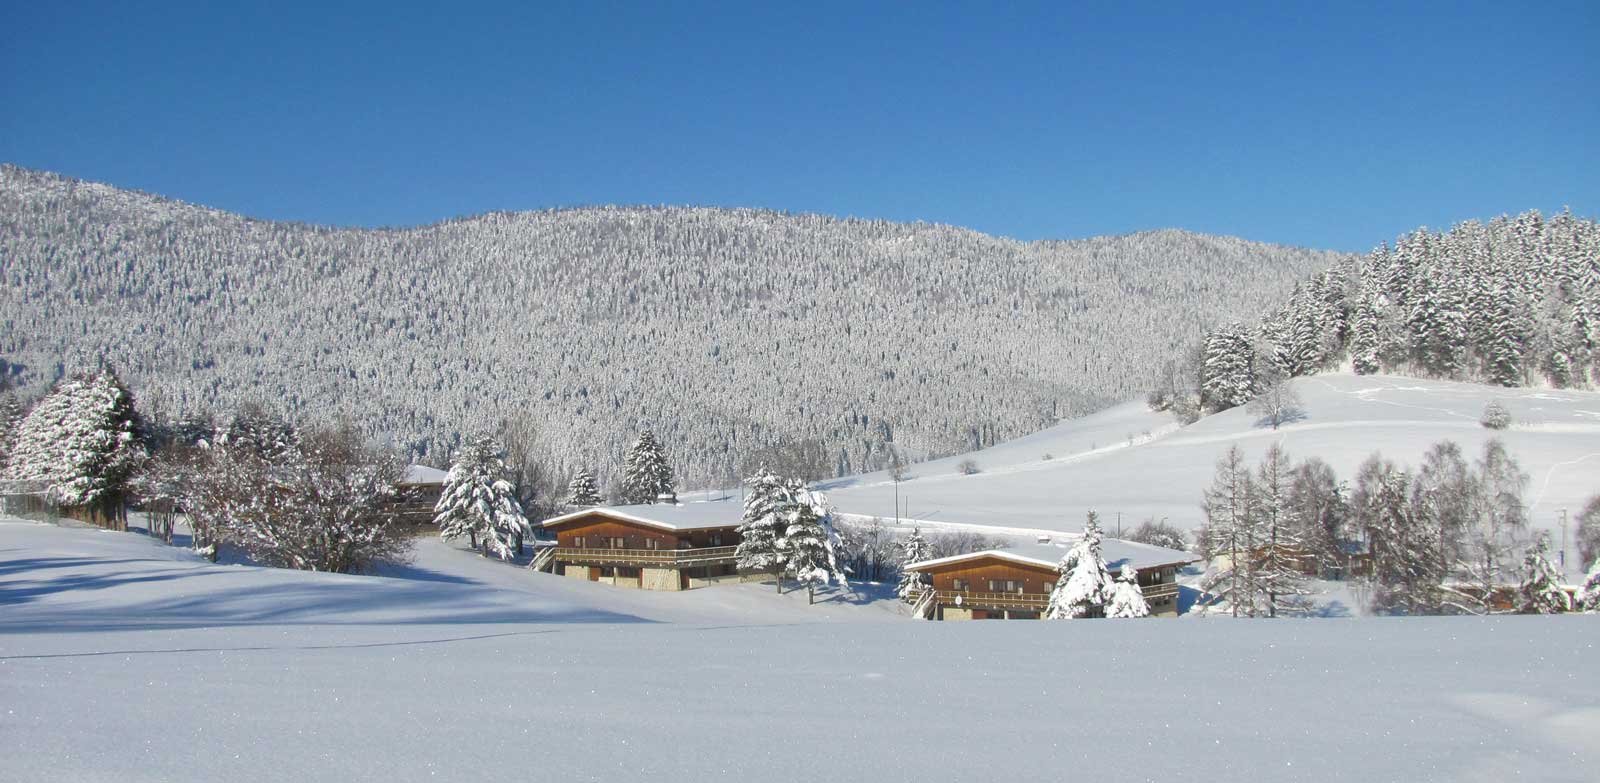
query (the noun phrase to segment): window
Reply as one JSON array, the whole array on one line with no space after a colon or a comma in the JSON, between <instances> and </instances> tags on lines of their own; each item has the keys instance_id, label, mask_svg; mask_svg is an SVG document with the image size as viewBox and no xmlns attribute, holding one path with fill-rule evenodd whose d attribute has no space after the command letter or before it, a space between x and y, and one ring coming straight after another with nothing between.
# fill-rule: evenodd
<instances>
[{"instance_id":1,"label":"window","mask_svg":"<svg viewBox=\"0 0 1600 783\"><path fill-rule=\"evenodd\" d=\"M712 532L709 537L710 546L715 547L722 546L722 537L720 532Z\"/></svg>"},{"instance_id":2,"label":"window","mask_svg":"<svg viewBox=\"0 0 1600 783\"><path fill-rule=\"evenodd\" d=\"M1013 593L1022 594L1024 591L1024 582L1020 580L988 580L988 591L994 593Z\"/></svg>"},{"instance_id":3,"label":"window","mask_svg":"<svg viewBox=\"0 0 1600 783\"><path fill-rule=\"evenodd\" d=\"M610 546L614 549L626 549L626 539L622 537L614 537L610 539Z\"/></svg>"},{"instance_id":4,"label":"window","mask_svg":"<svg viewBox=\"0 0 1600 783\"><path fill-rule=\"evenodd\" d=\"M585 547L585 540L583 536L578 536L573 538L573 546L580 549Z\"/></svg>"},{"instance_id":5,"label":"window","mask_svg":"<svg viewBox=\"0 0 1600 783\"><path fill-rule=\"evenodd\" d=\"M645 539L646 549L651 550L657 550L659 547L659 540L652 538Z\"/></svg>"},{"instance_id":6,"label":"window","mask_svg":"<svg viewBox=\"0 0 1600 783\"><path fill-rule=\"evenodd\" d=\"M952 590L959 591L967 591L971 587L967 579L952 579Z\"/></svg>"}]
</instances>

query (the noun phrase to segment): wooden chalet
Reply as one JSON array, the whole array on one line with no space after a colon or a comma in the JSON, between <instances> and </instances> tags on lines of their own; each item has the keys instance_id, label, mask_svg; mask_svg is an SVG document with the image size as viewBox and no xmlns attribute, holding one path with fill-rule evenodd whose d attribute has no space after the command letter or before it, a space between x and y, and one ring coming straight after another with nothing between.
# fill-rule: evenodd
<instances>
[{"instance_id":1,"label":"wooden chalet","mask_svg":"<svg viewBox=\"0 0 1600 783\"><path fill-rule=\"evenodd\" d=\"M447 475L446 471L420 465L408 465L402 480L396 487L396 496L388 508L399 517L402 523L418 528L432 528L435 515L435 508L441 496Z\"/></svg>"},{"instance_id":2,"label":"wooden chalet","mask_svg":"<svg viewBox=\"0 0 1600 783\"><path fill-rule=\"evenodd\" d=\"M932 585L913 598L915 616L927 619L951 620L980 619L1042 619L1046 614L1050 595L1060 576L1058 565L1070 545L1043 543L1012 548L988 550L907 564L906 569L931 575ZM1115 539L1104 539L1101 550L1114 577L1125 564L1133 567L1153 617L1176 617L1178 613L1177 570L1200 559L1190 553Z\"/></svg>"},{"instance_id":3,"label":"wooden chalet","mask_svg":"<svg viewBox=\"0 0 1600 783\"><path fill-rule=\"evenodd\" d=\"M534 561L537 568L577 579L650 590L677 591L744 579L735 566L743 506L732 498L704 502L583 508L545 521L541 527L555 534L555 546L542 546Z\"/></svg>"}]
</instances>

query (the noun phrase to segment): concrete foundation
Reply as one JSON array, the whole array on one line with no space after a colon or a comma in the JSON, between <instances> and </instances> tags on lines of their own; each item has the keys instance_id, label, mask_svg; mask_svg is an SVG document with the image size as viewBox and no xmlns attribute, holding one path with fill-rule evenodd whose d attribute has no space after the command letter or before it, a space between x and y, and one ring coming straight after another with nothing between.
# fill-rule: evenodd
<instances>
[{"instance_id":1,"label":"concrete foundation","mask_svg":"<svg viewBox=\"0 0 1600 783\"><path fill-rule=\"evenodd\" d=\"M650 568L646 567L641 569L641 577L639 581L639 586L646 590L669 591L680 591L682 583L678 569L658 568Z\"/></svg>"}]
</instances>

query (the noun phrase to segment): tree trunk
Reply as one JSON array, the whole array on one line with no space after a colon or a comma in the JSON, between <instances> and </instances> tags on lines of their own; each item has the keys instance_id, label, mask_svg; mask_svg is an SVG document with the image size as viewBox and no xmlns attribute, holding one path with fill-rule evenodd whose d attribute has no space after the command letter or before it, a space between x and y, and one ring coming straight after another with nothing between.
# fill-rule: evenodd
<instances>
[{"instance_id":1,"label":"tree trunk","mask_svg":"<svg viewBox=\"0 0 1600 783\"><path fill-rule=\"evenodd\" d=\"M781 595L782 593L782 582L781 571L774 571L775 582L777 593Z\"/></svg>"},{"instance_id":2,"label":"tree trunk","mask_svg":"<svg viewBox=\"0 0 1600 783\"><path fill-rule=\"evenodd\" d=\"M469 531L469 538L471 549L478 550L478 544L476 535L476 531Z\"/></svg>"},{"instance_id":3,"label":"tree trunk","mask_svg":"<svg viewBox=\"0 0 1600 783\"><path fill-rule=\"evenodd\" d=\"M808 605L814 605L814 586L808 585Z\"/></svg>"}]
</instances>

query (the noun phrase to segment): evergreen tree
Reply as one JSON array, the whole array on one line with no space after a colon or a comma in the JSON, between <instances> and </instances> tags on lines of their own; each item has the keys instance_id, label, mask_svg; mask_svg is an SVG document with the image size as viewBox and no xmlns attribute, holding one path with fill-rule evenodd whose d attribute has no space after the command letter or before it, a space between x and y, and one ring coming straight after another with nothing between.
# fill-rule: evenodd
<instances>
[{"instance_id":1,"label":"evergreen tree","mask_svg":"<svg viewBox=\"0 0 1600 783\"><path fill-rule=\"evenodd\" d=\"M1549 543L1547 535L1541 532L1524 558L1522 579L1519 588L1519 612L1531 614L1553 614L1571 611L1568 595L1562 588L1562 576L1548 558Z\"/></svg>"},{"instance_id":2,"label":"evergreen tree","mask_svg":"<svg viewBox=\"0 0 1600 783\"><path fill-rule=\"evenodd\" d=\"M787 494L792 500L788 508L780 551L785 559L785 570L808 590L808 603L813 603L816 589L833 581L841 585L846 584L846 579L837 562L839 536L832 523L832 514L823 495L807 489L799 479L787 481Z\"/></svg>"},{"instance_id":3,"label":"evergreen tree","mask_svg":"<svg viewBox=\"0 0 1600 783\"><path fill-rule=\"evenodd\" d=\"M247 403L218 430L214 438L215 444L236 453L242 450L269 462L274 462L292 452L298 442L298 435L293 425L259 404Z\"/></svg>"},{"instance_id":4,"label":"evergreen tree","mask_svg":"<svg viewBox=\"0 0 1600 783\"><path fill-rule=\"evenodd\" d=\"M1149 608L1137 579L1137 574L1131 566L1124 564L1114 585L1110 602L1106 609L1106 618L1138 618L1150 616Z\"/></svg>"},{"instance_id":5,"label":"evergreen tree","mask_svg":"<svg viewBox=\"0 0 1600 783\"><path fill-rule=\"evenodd\" d=\"M580 469L569 483L568 488L568 495L565 501L565 505L571 507L577 507L601 505L603 501L599 493L593 474L585 469Z\"/></svg>"},{"instance_id":6,"label":"evergreen tree","mask_svg":"<svg viewBox=\"0 0 1600 783\"><path fill-rule=\"evenodd\" d=\"M0 389L0 472L5 468L12 445L15 440L23 419L23 412L21 405L7 385Z\"/></svg>"},{"instance_id":7,"label":"evergreen tree","mask_svg":"<svg viewBox=\"0 0 1600 783\"><path fill-rule=\"evenodd\" d=\"M1576 593L1574 609L1589 614L1600 612L1600 557L1597 557L1590 567L1584 582Z\"/></svg>"},{"instance_id":8,"label":"evergreen tree","mask_svg":"<svg viewBox=\"0 0 1600 783\"><path fill-rule=\"evenodd\" d=\"M65 378L28 413L18 429L5 469L5 479L44 483L55 501L65 506L89 507L99 514L117 514L128 481L145 454L133 397L112 372L102 371Z\"/></svg>"},{"instance_id":9,"label":"evergreen tree","mask_svg":"<svg viewBox=\"0 0 1600 783\"><path fill-rule=\"evenodd\" d=\"M672 469L652 430L645 429L626 456L623 484L624 502L628 504L651 504L662 501L676 502L675 483Z\"/></svg>"},{"instance_id":10,"label":"evergreen tree","mask_svg":"<svg viewBox=\"0 0 1600 783\"><path fill-rule=\"evenodd\" d=\"M904 566L931 558L928 542L922 535L919 528L915 529L900 542L900 556L901 572L896 594L902 599L907 599L914 594L919 593L931 584L931 576L922 572L907 570Z\"/></svg>"},{"instance_id":11,"label":"evergreen tree","mask_svg":"<svg viewBox=\"0 0 1600 783\"><path fill-rule=\"evenodd\" d=\"M737 567L741 570L771 573L775 577L778 592L782 593L782 575L786 564L784 535L787 529L786 519L793 502L786 484L777 476L764 468L745 481L749 489L744 501L743 517L739 529L741 540L736 549Z\"/></svg>"},{"instance_id":12,"label":"evergreen tree","mask_svg":"<svg viewBox=\"0 0 1600 783\"><path fill-rule=\"evenodd\" d=\"M1089 511L1083 535L1058 566L1062 574L1050 596L1047 616L1051 619L1078 619L1104 616L1106 604L1112 599L1113 581L1102 553L1102 535L1096 511Z\"/></svg>"},{"instance_id":13,"label":"evergreen tree","mask_svg":"<svg viewBox=\"0 0 1600 783\"><path fill-rule=\"evenodd\" d=\"M1255 347L1249 333L1243 325L1237 322L1231 322L1206 335L1203 346L1200 387L1202 405L1208 410L1219 411L1245 404L1255 395L1255 371L1253 367Z\"/></svg>"},{"instance_id":14,"label":"evergreen tree","mask_svg":"<svg viewBox=\"0 0 1600 783\"><path fill-rule=\"evenodd\" d=\"M442 539L468 536L473 548L506 560L514 556L517 543L533 534L512 484L505 478L507 471L500 446L491 438L479 437L471 440L459 450L447 475L444 488L435 509L435 524L439 526Z\"/></svg>"},{"instance_id":15,"label":"evergreen tree","mask_svg":"<svg viewBox=\"0 0 1600 783\"><path fill-rule=\"evenodd\" d=\"M1369 375L1379 372L1381 368L1380 358L1382 347L1378 310L1372 293L1364 288L1358 296L1356 307L1352 315L1349 349L1353 371L1359 375Z\"/></svg>"},{"instance_id":16,"label":"evergreen tree","mask_svg":"<svg viewBox=\"0 0 1600 783\"><path fill-rule=\"evenodd\" d=\"M1484 337L1478 343L1484 365L1483 376L1489 383L1509 387L1519 386L1524 382L1523 355L1527 338L1523 316L1525 306L1518 302L1513 290L1507 285L1496 285L1486 295L1489 307L1478 322L1483 325ZM1563 373L1569 377L1563 380L1570 380L1570 369Z\"/></svg>"}]
</instances>

